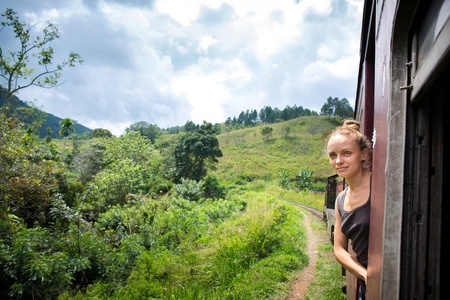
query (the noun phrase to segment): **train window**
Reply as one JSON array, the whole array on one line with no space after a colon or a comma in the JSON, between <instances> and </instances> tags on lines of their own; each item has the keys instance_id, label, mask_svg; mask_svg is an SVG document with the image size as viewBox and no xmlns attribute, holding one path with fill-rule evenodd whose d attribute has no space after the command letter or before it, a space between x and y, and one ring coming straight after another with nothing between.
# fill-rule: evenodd
<instances>
[{"instance_id":1,"label":"train window","mask_svg":"<svg viewBox=\"0 0 450 300\"><path fill-rule=\"evenodd\" d=\"M410 50L410 56L412 64L411 77L410 82L412 85L411 101L415 101L429 87L427 83L432 81L429 79L439 71L443 61L449 59L450 45L450 0L432 0L425 14L420 23L415 25L412 36Z\"/></svg>"},{"instance_id":2,"label":"train window","mask_svg":"<svg viewBox=\"0 0 450 300\"><path fill-rule=\"evenodd\" d=\"M445 24L449 16L450 12L450 1L440 0L436 0L432 2L430 7L418 31L418 45L417 66L420 67L424 59L429 52L434 42L438 36Z\"/></svg>"}]
</instances>

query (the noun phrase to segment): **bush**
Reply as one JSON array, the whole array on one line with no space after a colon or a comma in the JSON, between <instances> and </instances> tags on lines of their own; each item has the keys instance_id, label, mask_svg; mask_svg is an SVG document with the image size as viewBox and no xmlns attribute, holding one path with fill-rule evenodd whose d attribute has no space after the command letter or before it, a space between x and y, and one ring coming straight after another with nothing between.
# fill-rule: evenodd
<instances>
[{"instance_id":1,"label":"bush","mask_svg":"<svg viewBox=\"0 0 450 300\"><path fill-rule=\"evenodd\" d=\"M126 196L129 194L145 194L150 190L151 184L151 174L148 173L146 169L141 166L136 164L130 159L123 159L110 164L104 171L96 175L93 183L98 186L93 195L94 200L93 205L100 211L106 211L108 206L119 205L124 205L126 202Z\"/></svg>"},{"instance_id":2,"label":"bush","mask_svg":"<svg viewBox=\"0 0 450 300\"><path fill-rule=\"evenodd\" d=\"M206 191L207 196L215 198L222 198L226 195L225 189L224 187L220 185L215 175L209 175L204 178L205 193Z\"/></svg>"},{"instance_id":3,"label":"bush","mask_svg":"<svg viewBox=\"0 0 450 300\"><path fill-rule=\"evenodd\" d=\"M52 153L52 145L44 144L40 143L35 137L29 135L25 129L24 124L18 122L16 118L7 118L3 113L3 109L0 109L0 210L5 213L13 214L24 220L27 226L31 228L35 224L46 225L51 219L49 212L55 195L58 191L58 185L57 176L64 172L64 167L58 159Z\"/></svg>"},{"instance_id":4,"label":"bush","mask_svg":"<svg viewBox=\"0 0 450 300\"><path fill-rule=\"evenodd\" d=\"M3 280L6 280L10 288L4 291L10 296L21 298L53 298L61 292L69 288L69 286L73 279L72 268L79 262L69 260L67 253L52 248L57 242L48 230L40 227L34 228L27 228L20 226L15 234L11 244L1 243L2 270L4 271Z\"/></svg>"},{"instance_id":5,"label":"bush","mask_svg":"<svg viewBox=\"0 0 450 300\"><path fill-rule=\"evenodd\" d=\"M183 178L180 184L177 184L173 186L172 191L175 197L178 197L192 201L196 201L203 197L205 191L204 186L204 182L202 181L196 182L198 181L186 179Z\"/></svg>"}]
</instances>

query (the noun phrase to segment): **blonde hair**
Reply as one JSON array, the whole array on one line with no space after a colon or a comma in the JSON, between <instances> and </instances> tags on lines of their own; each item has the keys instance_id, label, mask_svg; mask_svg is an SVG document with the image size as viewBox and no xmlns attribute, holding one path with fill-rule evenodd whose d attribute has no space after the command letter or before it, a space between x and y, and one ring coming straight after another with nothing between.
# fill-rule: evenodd
<instances>
[{"instance_id":1,"label":"blonde hair","mask_svg":"<svg viewBox=\"0 0 450 300\"><path fill-rule=\"evenodd\" d=\"M361 151L367 149L369 153L367 160L363 162L363 167L367 170L371 170L371 153L372 147L371 143L367 137L360 131L360 123L354 120L344 120L343 125L339 126L332 131L327 140L327 145L331 138L337 135L346 135L352 137L355 141L359 147Z\"/></svg>"}]
</instances>

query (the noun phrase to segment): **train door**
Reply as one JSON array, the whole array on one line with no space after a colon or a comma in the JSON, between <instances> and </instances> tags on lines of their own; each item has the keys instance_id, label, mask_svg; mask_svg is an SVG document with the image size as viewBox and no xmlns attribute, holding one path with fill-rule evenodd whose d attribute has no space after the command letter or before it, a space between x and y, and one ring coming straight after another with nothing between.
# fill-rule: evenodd
<instances>
[{"instance_id":1,"label":"train door","mask_svg":"<svg viewBox=\"0 0 450 300\"><path fill-rule=\"evenodd\" d=\"M444 171L445 149L444 143L448 138L448 131L444 130L446 124L445 115L448 111L450 95L450 0L433 0L419 5L413 26L410 31L409 60L406 64L409 69L409 81L406 87L408 99L406 122L406 142L402 231L400 295L400 299L441 299L444 295L441 284L449 272L445 267L449 248L444 235L449 229L449 221L444 215L449 205L444 200L447 194L443 187L448 178Z\"/></svg>"}]
</instances>

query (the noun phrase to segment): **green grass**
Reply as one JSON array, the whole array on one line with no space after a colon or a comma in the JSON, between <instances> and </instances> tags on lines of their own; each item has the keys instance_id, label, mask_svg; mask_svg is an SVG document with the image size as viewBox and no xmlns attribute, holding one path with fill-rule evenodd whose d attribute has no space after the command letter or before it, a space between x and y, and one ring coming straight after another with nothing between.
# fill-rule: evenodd
<instances>
[{"instance_id":1,"label":"green grass","mask_svg":"<svg viewBox=\"0 0 450 300\"><path fill-rule=\"evenodd\" d=\"M323 209L324 199L324 192L316 192L305 190L300 191L296 190L282 188L276 180L268 181L257 179L246 184L246 188L256 191L264 192L267 194L277 198L288 200L308 205L321 210Z\"/></svg>"},{"instance_id":2,"label":"green grass","mask_svg":"<svg viewBox=\"0 0 450 300\"><path fill-rule=\"evenodd\" d=\"M321 299L337 300L346 299L345 294L344 295L341 288L345 283L345 277L341 276L342 272L341 265L336 260L333 251L333 247L329 239L319 244L316 249L318 252L318 258L316 264L316 272L313 281L310 285L304 298L306 300L323 300ZM315 230L317 234L324 234L326 230L323 222L315 218L311 218L311 227Z\"/></svg>"},{"instance_id":3,"label":"green grass","mask_svg":"<svg viewBox=\"0 0 450 300\"><path fill-rule=\"evenodd\" d=\"M324 151L326 138L335 126L336 122L328 117L314 116L310 117L302 117L284 122L236 130L218 135L219 144L224 156L219 159L219 163L212 172L221 180L225 182L232 182L240 177L255 178L270 180L277 179L280 171L285 170L291 173L293 178L303 169L309 168L314 174L315 181L320 183L333 172ZM267 141L260 133L260 129L265 126L273 127L273 133ZM284 127L290 127L290 132L287 137L283 134Z\"/></svg>"},{"instance_id":4,"label":"green grass","mask_svg":"<svg viewBox=\"0 0 450 300\"><path fill-rule=\"evenodd\" d=\"M328 238L324 221L315 218L311 218L311 227L317 235L326 236L323 242L318 245L316 249L318 252L318 258L316 264L316 272L313 280L305 296L305 299L314 300L331 299L347 299L340 288L345 284L345 277L342 276L342 268L335 258L333 250L333 246ZM267 183L261 180L257 180L247 184L247 188L263 191L267 194L284 199L294 201L312 206L322 210L324 198L323 193L318 193L307 191L303 191L299 192L291 190L284 189L275 183Z\"/></svg>"},{"instance_id":5,"label":"green grass","mask_svg":"<svg viewBox=\"0 0 450 300\"><path fill-rule=\"evenodd\" d=\"M240 190L230 194L246 203L245 207L226 217L199 226L196 222L212 211L217 204L208 202L195 204L191 203L187 209L177 208L177 215L164 222L166 230L177 230L179 246L169 248L164 246L154 247L143 251L138 258L135 266L125 283L113 282L98 282L89 286L84 294L78 293L72 299L234 299L285 299L289 293L293 278L309 261L305 251L307 243L302 213L296 208L266 193L262 192ZM98 222L105 225L107 220L117 220L112 213ZM67 292L59 299L69 299ZM203 233L196 237L197 232Z\"/></svg>"}]
</instances>

